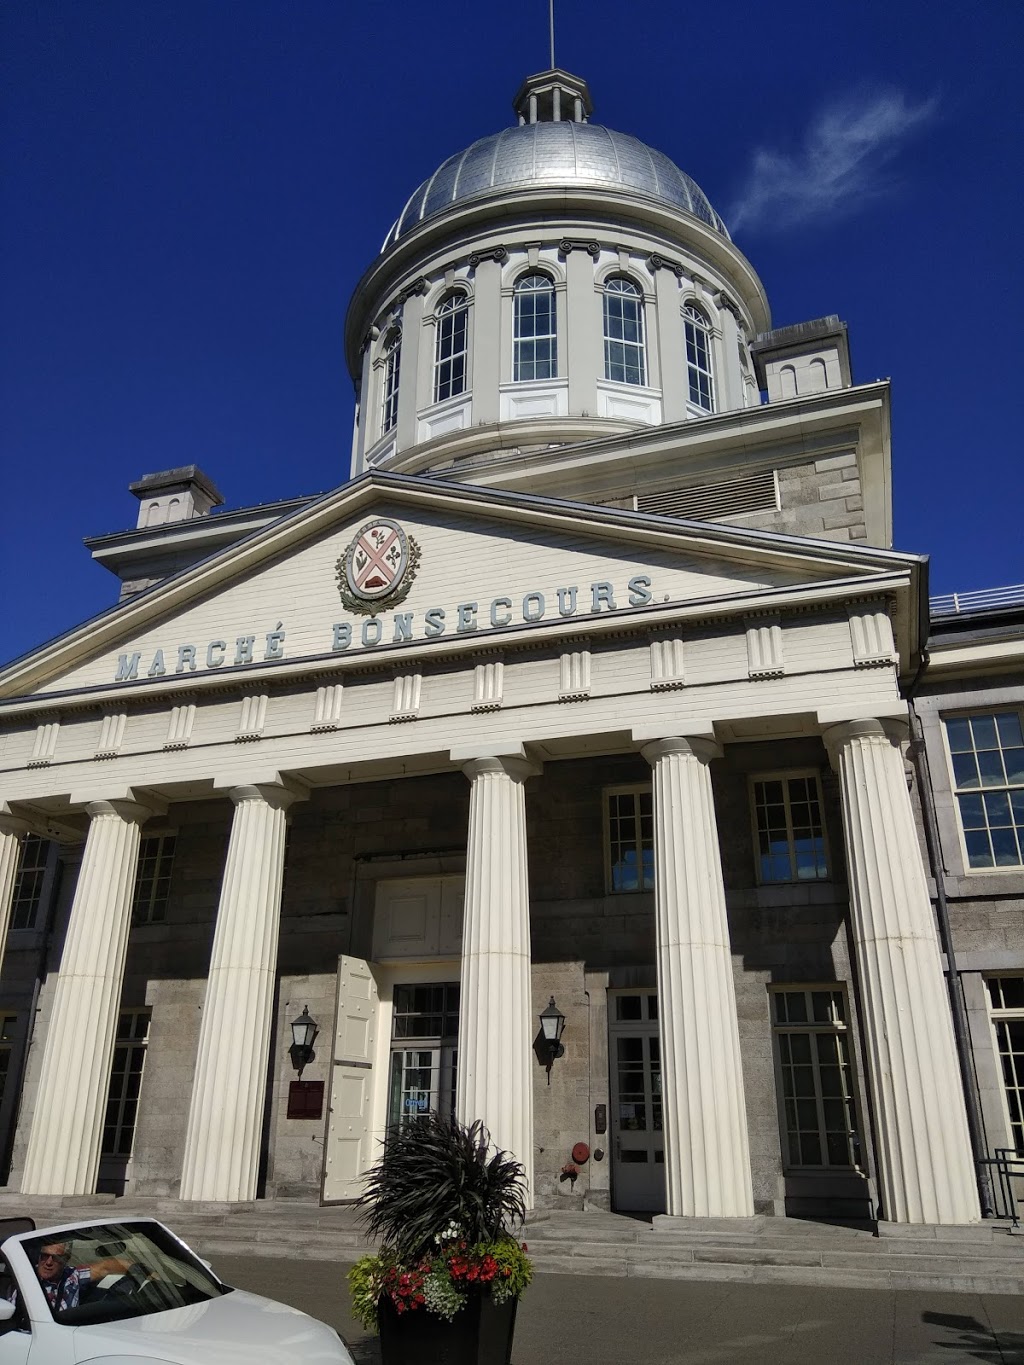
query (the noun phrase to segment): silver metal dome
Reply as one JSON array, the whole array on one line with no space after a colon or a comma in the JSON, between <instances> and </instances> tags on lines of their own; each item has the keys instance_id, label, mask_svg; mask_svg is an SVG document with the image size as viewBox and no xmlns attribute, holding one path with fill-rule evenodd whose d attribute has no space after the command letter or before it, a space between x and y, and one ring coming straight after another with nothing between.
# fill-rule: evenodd
<instances>
[{"instance_id":1,"label":"silver metal dome","mask_svg":"<svg viewBox=\"0 0 1024 1365\"><path fill-rule=\"evenodd\" d=\"M669 158L633 137L596 124L568 121L526 123L484 138L449 159L413 193L384 241L385 250L422 222L451 208L492 192L517 187L565 187L577 185L643 194L693 215L728 238L726 226L695 181L675 165Z\"/></svg>"}]
</instances>

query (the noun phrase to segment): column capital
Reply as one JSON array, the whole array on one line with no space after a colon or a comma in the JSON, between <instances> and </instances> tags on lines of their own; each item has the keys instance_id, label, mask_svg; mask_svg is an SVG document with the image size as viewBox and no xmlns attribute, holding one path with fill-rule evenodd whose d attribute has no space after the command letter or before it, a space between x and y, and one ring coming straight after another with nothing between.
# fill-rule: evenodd
<instances>
[{"instance_id":1,"label":"column capital","mask_svg":"<svg viewBox=\"0 0 1024 1365\"><path fill-rule=\"evenodd\" d=\"M159 798L148 797L144 800L124 798L102 799L90 801L85 804L85 809L91 820L111 815L115 816L124 821L140 825L155 815L161 815L167 812L167 803Z\"/></svg>"},{"instance_id":2,"label":"column capital","mask_svg":"<svg viewBox=\"0 0 1024 1365\"><path fill-rule=\"evenodd\" d=\"M715 739L702 735L677 735L655 739L641 746L641 754L653 768L660 759L674 755L691 756L706 764L712 760L721 757L723 752L721 745Z\"/></svg>"},{"instance_id":3,"label":"column capital","mask_svg":"<svg viewBox=\"0 0 1024 1365\"><path fill-rule=\"evenodd\" d=\"M481 755L467 760L461 763L462 771L471 782L482 775L502 773L517 782L523 782L529 777L537 775L542 771L542 765L534 762L524 756L508 755Z\"/></svg>"},{"instance_id":4,"label":"column capital","mask_svg":"<svg viewBox=\"0 0 1024 1365\"><path fill-rule=\"evenodd\" d=\"M19 839L32 832L30 823L22 818L0 808L0 834L11 835Z\"/></svg>"},{"instance_id":5,"label":"column capital","mask_svg":"<svg viewBox=\"0 0 1024 1365\"><path fill-rule=\"evenodd\" d=\"M249 801L260 801L276 810L286 810L294 803L308 798L308 788L298 782L282 780L278 782L257 782L232 786L226 789L227 794L236 806Z\"/></svg>"},{"instance_id":6,"label":"column capital","mask_svg":"<svg viewBox=\"0 0 1024 1365\"><path fill-rule=\"evenodd\" d=\"M822 731L822 738L828 752L833 767L837 767L840 753L849 743L859 739L877 739L898 748L909 737L909 721L898 717L863 717L828 725Z\"/></svg>"}]
</instances>

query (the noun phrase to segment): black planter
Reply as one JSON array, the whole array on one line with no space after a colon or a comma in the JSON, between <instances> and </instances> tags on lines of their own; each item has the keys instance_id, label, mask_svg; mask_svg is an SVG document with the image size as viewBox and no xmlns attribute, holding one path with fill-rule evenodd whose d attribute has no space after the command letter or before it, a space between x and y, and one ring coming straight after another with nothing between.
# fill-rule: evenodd
<instances>
[{"instance_id":1,"label":"black planter","mask_svg":"<svg viewBox=\"0 0 1024 1365\"><path fill-rule=\"evenodd\" d=\"M500 1305L494 1305L489 1293L471 1293L466 1304L450 1322L421 1308L399 1314L388 1296L383 1296L378 1305L382 1365L480 1365L510 1365L515 1321L518 1300L514 1298Z\"/></svg>"}]
</instances>

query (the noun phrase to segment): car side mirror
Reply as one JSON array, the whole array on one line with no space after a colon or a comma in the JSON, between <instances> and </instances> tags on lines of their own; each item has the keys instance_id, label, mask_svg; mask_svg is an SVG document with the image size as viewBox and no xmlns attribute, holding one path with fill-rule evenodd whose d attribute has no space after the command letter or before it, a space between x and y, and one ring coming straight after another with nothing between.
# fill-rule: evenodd
<instances>
[{"instance_id":1,"label":"car side mirror","mask_svg":"<svg viewBox=\"0 0 1024 1365\"><path fill-rule=\"evenodd\" d=\"M16 1305L7 1299L0 1299L0 1323L8 1322L14 1317L16 1310Z\"/></svg>"}]
</instances>

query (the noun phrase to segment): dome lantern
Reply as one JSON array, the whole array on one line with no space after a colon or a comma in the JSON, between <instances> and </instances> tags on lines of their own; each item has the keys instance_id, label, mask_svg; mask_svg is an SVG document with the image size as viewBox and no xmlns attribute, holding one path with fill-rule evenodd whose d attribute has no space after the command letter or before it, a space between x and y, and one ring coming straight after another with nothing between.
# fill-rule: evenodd
<instances>
[{"instance_id":1,"label":"dome lantern","mask_svg":"<svg viewBox=\"0 0 1024 1365\"><path fill-rule=\"evenodd\" d=\"M512 102L520 125L542 122L564 122L586 123L594 109L586 80L558 68L554 68L528 77L522 84Z\"/></svg>"}]
</instances>

